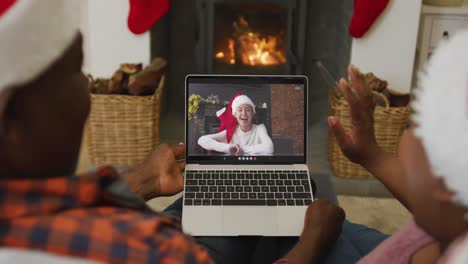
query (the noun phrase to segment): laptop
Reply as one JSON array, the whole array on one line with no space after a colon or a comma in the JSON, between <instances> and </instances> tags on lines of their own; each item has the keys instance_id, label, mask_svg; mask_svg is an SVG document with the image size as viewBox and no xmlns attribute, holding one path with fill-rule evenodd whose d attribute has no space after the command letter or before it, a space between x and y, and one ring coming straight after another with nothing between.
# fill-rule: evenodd
<instances>
[{"instance_id":1,"label":"laptop","mask_svg":"<svg viewBox=\"0 0 468 264\"><path fill-rule=\"evenodd\" d=\"M309 176L307 164L307 103L308 81L306 76L258 76L236 75L187 75L186 80L186 161L182 225L185 232L198 236L299 236L302 230L307 207L314 199L313 193L315 186Z\"/></svg>"}]
</instances>

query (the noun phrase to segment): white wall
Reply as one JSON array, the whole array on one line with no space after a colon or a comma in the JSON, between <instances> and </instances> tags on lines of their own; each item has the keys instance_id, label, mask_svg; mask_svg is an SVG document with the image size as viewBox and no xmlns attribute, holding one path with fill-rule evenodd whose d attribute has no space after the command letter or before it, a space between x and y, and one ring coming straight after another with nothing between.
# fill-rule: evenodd
<instances>
[{"instance_id":1,"label":"white wall","mask_svg":"<svg viewBox=\"0 0 468 264\"><path fill-rule=\"evenodd\" d=\"M85 73L89 73L96 77L110 77L115 70L119 67L120 63L141 63L148 64L150 60L150 37L148 32L141 35L134 35L128 30L127 23L129 4L129 0L83 0L84 4L82 27L82 33L84 37L84 46L85 60L83 70Z\"/></svg>"},{"instance_id":2,"label":"white wall","mask_svg":"<svg viewBox=\"0 0 468 264\"><path fill-rule=\"evenodd\" d=\"M420 0L392 0L389 4L384 12L366 35L360 39L353 39L351 55L351 63L355 65L365 72L373 72L378 76L388 81L391 88L401 92L409 92L411 88L415 55L417 42L422 1Z\"/></svg>"}]
</instances>

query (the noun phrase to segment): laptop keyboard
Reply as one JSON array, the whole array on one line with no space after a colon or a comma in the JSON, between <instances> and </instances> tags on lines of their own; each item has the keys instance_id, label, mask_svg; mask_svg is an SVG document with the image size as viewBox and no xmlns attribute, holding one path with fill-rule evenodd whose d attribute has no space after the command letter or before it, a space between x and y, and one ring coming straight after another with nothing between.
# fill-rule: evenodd
<instances>
[{"instance_id":1,"label":"laptop keyboard","mask_svg":"<svg viewBox=\"0 0 468 264\"><path fill-rule=\"evenodd\" d=\"M217 171L212 170L208 171L186 171L185 191L184 204L187 206L250 206L300 206L309 205L312 201L311 188L307 171L272 170L219 170Z\"/></svg>"}]
</instances>

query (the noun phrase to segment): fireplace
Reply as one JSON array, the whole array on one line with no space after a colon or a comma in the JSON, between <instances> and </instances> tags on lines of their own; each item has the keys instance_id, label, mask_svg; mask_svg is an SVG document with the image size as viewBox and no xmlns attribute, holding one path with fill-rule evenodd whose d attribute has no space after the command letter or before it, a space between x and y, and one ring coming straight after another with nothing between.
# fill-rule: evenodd
<instances>
[{"instance_id":1,"label":"fireplace","mask_svg":"<svg viewBox=\"0 0 468 264\"><path fill-rule=\"evenodd\" d=\"M306 0L293 1L271 0L246 1L242 0L196 0L196 15L197 21L195 55L196 53L196 65L199 72L227 74L297 74L302 73L305 36L305 20Z\"/></svg>"},{"instance_id":2,"label":"fireplace","mask_svg":"<svg viewBox=\"0 0 468 264\"><path fill-rule=\"evenodd\" d=\"M321 60L335 76L345 76L350 54L351 39L347 28L352 12L353 1L332 0L320 1L294 0L171 0L171 6L168 14L155 24L151 30L151 57L164 57L168 62L166 89L162 116L171 122L179 122L184 125L184 108L183 104L185 96L184 87L186 74L204 74L209 73L230 74L303 74L309 78L309 121L312 123L328 113L328 87L322 80L316 66L317 61ZM258 55L251 58L247 55L247 64L238 50L247 50L255 44L262 46ZM233 49L229 48L230 39L240 42L239 38L247 39L247 48L232 43ZM269 53L281 52L285 59L280 55L271 55L276 59L271 62L268 56L264 55L265 49ZM236 32L235 22L240 29ZM170 131L176 136L178 131ZM261 65L262 59L268 62ZM183 139L183 129L182 134L177 137ZM234 56L229 54L234 49ZM233 57L235 63L230 63Z\"/></svg>"}]
</instances>

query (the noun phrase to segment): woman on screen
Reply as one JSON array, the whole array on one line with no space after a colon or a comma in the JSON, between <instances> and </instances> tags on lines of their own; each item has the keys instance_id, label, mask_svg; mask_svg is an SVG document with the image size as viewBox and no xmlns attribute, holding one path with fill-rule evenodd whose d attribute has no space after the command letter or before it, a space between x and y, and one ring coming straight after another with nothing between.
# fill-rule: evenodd
<instances>
[{"instance_id":1,"label":"woman on screen","mask_svg":"<svg viewBox=\"0 0 468 264\"><path fill-rule=\"evenodd\" d=\"M273 143L267 132L266 128L263 124L257 125L252 123L253 117L255 113L255 106L250 98L245 95L236 94L230 101L228 109L224 108L216 113L221 122L219 130L219 133L201 136L198 141L198 144L205 149L233 155L272 155L274 150Z\"/></svg>"}]
</instances>

